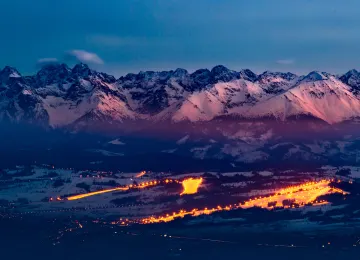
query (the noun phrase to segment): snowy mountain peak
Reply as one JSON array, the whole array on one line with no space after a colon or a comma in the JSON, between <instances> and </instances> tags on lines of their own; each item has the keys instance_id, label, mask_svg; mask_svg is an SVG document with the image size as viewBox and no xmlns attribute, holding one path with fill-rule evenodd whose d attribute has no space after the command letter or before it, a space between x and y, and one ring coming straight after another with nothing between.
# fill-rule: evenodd
<instances>
[{"instance_id":1,"label":"snowy mountain peak","mask_svg":"<svg viewBox=\"0 0 360 260\"><path fill-rule=\"evenodd\" d=\"M234 71L230 70L224 66L222 65L217 65L211 70L211 74L213 78L214 82L218 82L222 81L223 82L227 82L240 78L240 76L239 72Z\"/></svg>"},{"instance_id":2,"label":"snowy mountain peak","mask_svg":"<svg viewBox=\"0 0 360 260\"><path fill-rule=\"evenodd\" d=\"M72 70L72 74L76 76L86 77L92 74L92 73L91 69L87 65L83 63L79 63L74 66Z\"/></svg>"},{"instance_id":3,"label":"snowy mountain peak","mask_svg":"<svg viewBox=\"0 0 360 260\"><path fill-rule=\"evenodd\" d=\"M240 78L241 78L248 81L254 82L258 79L258 75L253 72L252 71L248 69L245 69L240 71Z\"/></svg>"},{"instance_id":4,"label":"snowy mountain peak","mask_svg":"<svg viewBox=\"0 0 360 260\"><path fill-rule=\"evenodd\" d=\"M20 78L21 76L21 74L14 68L9 66L5 66L7 67L4 67L4 69L0 71L0 77L1 79L10 78Z\"/></svg>"},{"instance_id":5,"label":"snowy mountain peak","mask_svg":"<svg viewBox=\"0 0 360 260\"><path fill-rule=\"evenodd\" d=\"M303 81L318 81L325 80L329 78L329 74L322 72L317 71L313 71L311 72L303 78Z\"/></svg>"},{"instance_id":6,"label":"snowy mountain peak","mask_svg":"<svg viewBox=\"0 0 360 260\"><path fill-rule=\"evenodd\" d=\"M286 73L278 72L265 71L265 72L260 75L259 74L258 80L261 81L272 81L280 79L284 80L289 81L293 80L297 78L297 75L289 72Z\"/></svg>"},{"instance_id":7,"label":"snowy mountain peak","mask_svg":"<svg viewBox=\"0 0 360 260\"><path fill-rule=\"evenodd\" d=\"M159 74L153 71L140 71L138 75L138 78L141 79L145 80L149 80L157 74Z\"/></svg>"},{"instance_id":8,"label":"snowy mountain peak","mask_svg":"<svg viewBox=\"0 0 360 260\"><path fill-rule=\"evenodd\" d=\"M8 85L12 85L13 88L20 89L21 87L20 82L24 81L23 80L20 73L14 68L7 66L2 70L0 72L0 91L1 93L1 88L4 87L8 86L9 87Z\"/></svg>"},{"instance_id":9,"label":"snowy mountain peak","mask_svg":"<svg viewBox=\"0 0 360 260\"><path fill-rule=\"evenodd\" d=\"M5 118L15 121L24 120L34 122L40 118L49 125L56 127L79 125L97 122L102 125L104 122L121 123L139 119L151 122L208 121L226 116L251 119L272 117L285 119L305 115L331 123L337 123L342 121L360 117L360 73L353 69L339 78L327 73L315 71L300 77L292 73L273 72L267 71L259 75L247 69L237 72L220 65L210 69L200 69L190 74L184 69L157 72L147 71L127 75L115 80L114 76L92 70L87 65L79 63L71 69L64 64L50 64L42 68L36 75L22 77L15 68L7 67L0 71L0 121Z\"/></svg>"},{"instance_id":10,"label":"snowy mountain peak","mask_svg":"<svg viewBox=\"0 0 360 260\"><path fill-rule=\"evenodd\" d=\"M34 86L38 88L40 87L44 87L48 85L63 83L64 83L71 73L71 70L67 65L63 64L49 64L45 66L36 74L36 86Z\"/></svg>"},{"instance_id":11,"label":"snowy mountain peak","mask_svg":"<svg viewBox=\"0 0 360 260\"><path fill-rule=\"evenodd\" d=\"M76 80L84 80L82 79L93 80L91 81L96 82L97 81L93 79L97 79L106 83L112 84L116 81L115 77L102 72L98 72L89 68L88 65L82 63L78 63L80 64L75 65L71 71L71 77Z\"/></svg>"},{"instance_id":12,"label":"snowy mountain peak","mask_svg":"<svg viewBox=\"0 0 360 260\"><path fill-rule=\"evenodd\" d=\"M359 71L352 69L354 70L351 70L342 76L340 78L341 81L346 84L352 87L352 91L357 94L360 93L360 72L357 72Z\"/></svg>"},{"instance_id":13,"label":"snowy mountain peak","mask_svg":"<svg viewBox=\"0 0 360 260\"><path fill-rule=\"evenodd\" d=\"M193 81L193 82L197 89L200 89L212 83L212 79L211 72L207 69L199 69L192 73L190 76Z\"/></svg>"},{"instance_id":14,"label":"snowy mountain peak","mask_svg":"<svg viewBox=\"0 0 360 260\"><path fill-rule=\"evenodd\" d=\"M177 68L173 73L173 76L178 78L182 78L186 76L188 76L188 74L189 74L187 70L181 68Z\"/></svg>"},{"instance_id":15,"label":"snowy mountain peak","mask_svg":"<svg viewBox=\"0 0 360 260\"><path fill-rule=\"evenodd\" d=\"M360 79L360 72L358 72L358 71L354 69L349 71L348 72L340 77L340 81L341 80L345 83L351 83L352 79L354 81L356 81Z\"/></svg>"},{"instance_id":16,"label":"snowy mountain peak","mask_svg":"<svg viewBox=\"0 0 360 260\"><path fill-rule=\"evenodd\" d=\"M37 75L41 74L52 73L58 71L65 71L70 72L71 70L66 64L62 63L49 63L51 64L47 64L41 68L37 74Z\"/></svg>"},{"instance_id":17,"label":"snowy mountain peak","mask_svg":"<svg viewBox=\"0 0 360 260\"><path fill-rule=\"evenodd\" d=\"M278 94L283 92L287 90L292 86L294 85L298 78L298 76L292 73L273 72L267 71L258 76L258 81L259 83L266 93L271 94Z\"/></svg>"},{"instance_id":18,"label":"snowy mountain peak","mask_svg":"<svg viewBox=\"0 0 360 260\"><path fill-rule=\"evenodd\" d=\"M353 69L351 70L345 74L347 74L350 75L348 74L353 75L360 76L360 72L355 69Z\"/></svg>"}]
</instances>

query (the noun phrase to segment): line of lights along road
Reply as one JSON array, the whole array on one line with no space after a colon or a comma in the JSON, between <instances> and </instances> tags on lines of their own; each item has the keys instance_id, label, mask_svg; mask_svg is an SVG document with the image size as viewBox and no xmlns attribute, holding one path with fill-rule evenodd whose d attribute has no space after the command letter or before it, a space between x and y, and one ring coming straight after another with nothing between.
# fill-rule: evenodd
<instances>
[{"instance_id":1,"label":"line of lights along road","mask_svg":"<svg viewBox=\"0 0 360 260\"><path fill-rule=\"evenodd\" d=\"M347 194L347 193L340 189L332 187L329 185L336 180L332 180L325 179L319 181L309 182L299 185L292 186L275 191L272 195L268 196L253 198L237 204L233 204L211 208L196 209L188 210L182 210L160 216L153 216L135 220L120 220L118 224L126 225L133 223L147 224L173 221L178 218L182 218L186 216L192 216L207 215L221 211L228 211L243 208L259 207L269 209L280 207L288 208L301 207L308 204L317 205L327 204L329 202L322 200L316 200L319 196L336 193ZM196 194L203 183L203 178L189 178L181 181L170 179L150 181L137 184L132 184L125 186L81 194L67 197L65 200L69 200L69 201L82 199L88 197L115 191L125 191L133 189L141 189L154 186L175 183L182 184L183 190L180 195L191 194Z\"/></svg>"}]
</instances>

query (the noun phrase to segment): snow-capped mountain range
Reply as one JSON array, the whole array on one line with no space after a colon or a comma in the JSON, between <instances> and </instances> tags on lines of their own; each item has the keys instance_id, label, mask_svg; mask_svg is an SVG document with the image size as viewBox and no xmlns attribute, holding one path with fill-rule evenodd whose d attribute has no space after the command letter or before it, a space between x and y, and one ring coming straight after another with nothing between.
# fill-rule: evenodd
<instances>
[{"instance_id":1,"label":"snow-capped mountain range","mask_svg":"<svg viewBox=\"0 0 360 260\"><path fill-rule=\"evenodd\" d=\"M39 123L56 128L75 126L79 127L90 123L125 124L130 121L169 122L190 122L209 121L224 116L234 116L240 119L269 118L285 121L290 117L309 116L333 124L360 117L360 73L354 69L340 76L314 71L303 77L290 73L271 72L267 71L259 75L249 70L234 71L220 65L210 70L204 68L191 73L183 69L158 72L147 71L136 74L129 74L118 79L110 75L92 70L86 64L78 64L71 68L64 64L52 64L44 67L34 76L22 76L15 68L7 67L0 71L0 121Z\"/></svg>"}]
</instances>

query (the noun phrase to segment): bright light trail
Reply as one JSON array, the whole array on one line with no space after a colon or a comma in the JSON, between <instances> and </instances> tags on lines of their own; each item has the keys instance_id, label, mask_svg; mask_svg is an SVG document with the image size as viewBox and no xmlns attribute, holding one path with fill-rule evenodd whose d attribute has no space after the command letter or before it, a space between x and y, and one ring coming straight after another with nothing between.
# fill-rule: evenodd
<instances>
[{"instance_id":1,"label":"bright light trail","mask_svg":"<svg viewBox=\"0 0 360 260\"><path fill-rule=\"evenodd\" d=\"M143 171L139 173L134 177L139 178L145 175L146 173L146 171Z\"/></svg>"},{"instance_id":2,"label":"bright light trail","mask_svg":"<svg viewBox=\"0 0 360 260\"><path fill-rule=\"evenodd\" d=\"M348 194L340 189L330 187L331 180L322 180L317 182L309 182L304 184L281 189L274 193L274 195L250 199L242 203L223 206L218 206L214 208L194 209L188 211L184 210L180 210L179 212L175 212L161 216L156 217L154 216L142 219L138 222L145 224L164 222L169 222L174 220L177 218L182 218L188 215L191 216L207 215L221 211L226 211L243 208L260 207L270 209L276 207L283 207L288 208L297 205L300 207L310 203L317 205L322 205L328 203L325 201L317 201L317 198L322 195L335 193ZM291 203L284 205L284 201L287 201Z\"/></svg>"},{"instance_id":3,"label":"bright light trail","mask_svg":"<svg viewBox=\"0 0 360 260\"><path fill-rule=\"evenodd\" d=\"M68 197L67 196L67 200L71 201L73 200L77 200L92 196L101 194L110 192L119 191L125 191L130 189L127 187L119 187L117 188L116 188L104 190L97 191L83 194L76 195Z\"/></svg>"},{"instance_id":4,"label":"bright light trail","mask_svg":"<svg viewBox=\"0 0 360 260\"><path fill-rule=\"evenodd\" d=\"M92 192L81 194L76 195L67 197L66 199L70 201L75 200L77 200L93 196L111 192L118 191L126 191L132 189L141 189L145 188L162 184L179 183L181 183L181 181L169 179L165 179L167 180L157 181L151 181L145 182L138 184L132 184L125 186L108 189ZM187 179L183 181L184 183Z\"/></svg>"}]
</instances>

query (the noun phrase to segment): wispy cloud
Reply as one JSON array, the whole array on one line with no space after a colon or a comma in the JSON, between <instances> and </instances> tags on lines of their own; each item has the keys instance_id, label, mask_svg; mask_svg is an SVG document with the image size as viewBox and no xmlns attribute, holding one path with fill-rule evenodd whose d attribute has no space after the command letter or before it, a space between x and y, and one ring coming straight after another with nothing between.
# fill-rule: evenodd
<instances>
[{"instance_id":1,"label":"wispy cloud","mask_svg":"<svg viewBox=\"0 0 360 260\"><path fill-rule=\"evenodd\" d=\"M296 62L292 59L279 59L281 60L277 60L276 63L282 65L290 65L295 63Z\"/></svg>"},{"instance_id":2,"label":"wispy cloud","mask_svg":"<svg viewBox=\"0 0 360 260\"><path fill-rule=\"evenodd\" d=\"M96 53L92 53L84 50L72 50L65 53L67 54L67 58L74 59L78 62L94 64L104 64L104 62Z\"/></svg>"},{"instance_id":3,"label":"wispy cloud","mask_svg":"<svg viewBox=\"0 0 360 260\"><path fill-rule=\"evenodd\" d=\"M60 61L56 58L41 58L37 60L37 64L35 64L39 67L41 67L53 64L58 64L59 62Z\"/></svg>"}]
</instances>

